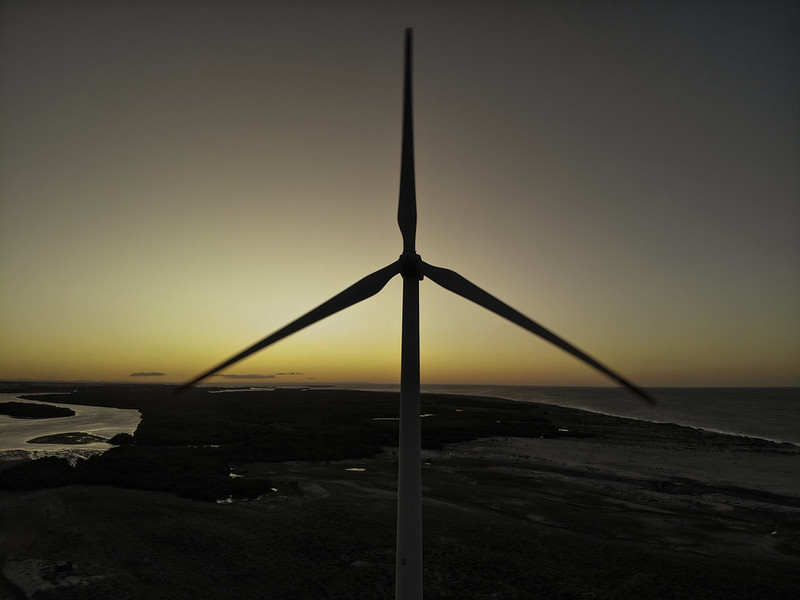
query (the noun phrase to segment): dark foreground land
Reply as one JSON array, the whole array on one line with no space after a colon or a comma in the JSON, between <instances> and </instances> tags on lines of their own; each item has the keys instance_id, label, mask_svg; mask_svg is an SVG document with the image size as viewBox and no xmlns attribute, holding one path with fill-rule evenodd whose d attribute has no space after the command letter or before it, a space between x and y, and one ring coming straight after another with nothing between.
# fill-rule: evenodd
<instances>
[{"instance_id":1,"label":"dark foreground land","mask_svg":"<svg viewBox=\"0 0 800 600\"><path fill-rule=\"evenodd\" d=\"M220 393L197 390L178 397L162 386L90 387L52 401L141 409L143 417L133 441L73 466L57 459L5 465L0 478L0 557L3 569L0 597L24 598L21 588L41 599L388 598L393 597L397 421L397 395L333 390ZM797 447L603 416L558 407L485 399L432 395L423 397L423 451L425 598L690 599L695 598L796 598L800 584L800 454Z\"/></svg>"}]
</instances>

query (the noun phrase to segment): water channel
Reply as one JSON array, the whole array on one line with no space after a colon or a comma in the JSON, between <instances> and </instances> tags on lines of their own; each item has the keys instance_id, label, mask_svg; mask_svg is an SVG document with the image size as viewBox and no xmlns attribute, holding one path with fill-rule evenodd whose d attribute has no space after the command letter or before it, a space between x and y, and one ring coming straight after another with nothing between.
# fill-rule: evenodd
<instances>
[{"instance_id":1,"label":"water channel","mask_svg":"<svg viewBox=\"0 0 800 600\"><path fill-rule=\"evenodd\" d=\"M16 418L0 414L0 454L5 455L26 452L31 456L60 455L67 453L71 455L86 455L104 451L112 447L109 443L97 442L87 444L29 443L29 440L43 436L74 432L80 432L99 436L108 439L119 433L133 433L142 419L138 410L91 406L64 403L64 394L36 394L36 400L26 400L13 393L0 393L0 403L9 402L20 402L41 403L68 408L76 412L74 416L38 419Z\"/></svg>"}]
</instances>

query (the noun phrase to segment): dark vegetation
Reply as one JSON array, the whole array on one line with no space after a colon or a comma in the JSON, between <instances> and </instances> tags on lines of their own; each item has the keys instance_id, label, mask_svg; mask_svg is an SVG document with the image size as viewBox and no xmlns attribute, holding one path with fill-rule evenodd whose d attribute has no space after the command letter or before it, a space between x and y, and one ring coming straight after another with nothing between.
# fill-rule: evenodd
<instances>
[{"instance_id":1,"label":"dark vegetation","mask_svg":"<svg viewBox=\"0 0 800 600\"><path fill-rule=\"evenodd\" d=\"M362 499L333 496L322 501L245 503L222 506L186 500L171 495L111 488L73 486L41 494L20 507L4 532L12 539L27 539L34 555L73 560L76 568L103 577L89 584L36 595L37 600L171 600L286 599L371 600L391 598L394 581L394 501L390 497ZM800 579L791 565L758 560L735 562L723 552L705 556L648 544L597 538L482 512L465 511L439 503L424 506L425 600L645 600L795 600ZM42 521L45 514L51 518L33 530L47 535L32 536L28 519Z\"/></svg>"},{"instance_id":2,"label":"dark vegetation","mask_svg":"<svg viewBox=\"0 0 800 600\"><path fill-rule=\"evenodd\" d=\"M118 446L125 445L129 445L135 442L133 435L128 433L118 433L110 438L108 441L109 444Z\"/></svg>"},{"instance_id":3,"label":"dark vegetation","mask_svg":"<svg viewBox=\"0 0 800 600\"><path fill-rule=\"evenodd\" d=\"M213 501L226 497L249 498L268 493L273 485L268 479L230 477L231 470L249 462L324 461L375 457L384 447L397 446L398 424L398 396L394 394L326 389L215 393L199 388L177 396L169 386L86 386L53 401L65 403L140 409L143 418L132 439L121 434L110 441L119 446L71 465L66 459L39 459L0 472L0 489L32 489L81 483L111 485L135 489L172 492L184 497ZM422 411L432 415L422 419L423 447L435 450L446 444L490 436L556 437L563 434L535 405L499 400L423 395Z\"/></svg>"},{"instance_id":4,"label":"dark vegetation","mask_svg":"<svg viewBox=\"0 0 800 600\"><path fill-rule=\"evenodd\" d=\"M4 562L32 557L72 563L77 571L98 576L90 584L36 594L38 600L104 599L153 600L256 598L338 599L391 597L394 582L395 468L391 451L371 456L397 443L397 422L378 419L397 417L397 395L330 390L220 393L197 390L176 397L166 386L85 386L58 402L138 408L144 417L132 440L73 466L66 459L50 458L28 462L0 473L3 487L14 489L50 488L31 493L0 493L0 521ZM675 600L795 598L800 585L796 546L768 555L761 547L742 549L732 541L720 544L705 541L710 527L726 530L762 529L765 548L775 527L791 543L789 516L776 526L771 513L763 515L734 511L723 518L702 502L677 508L663 499L651 507L615 489L599 492L572 479L520 473L520 464L487 463L479 456L423 469L425 597L429 600L536 599ZM691 444L747 444L751 442L666 425L642 423L554 407L465 397L423 396L423 444L429 448L472 438L596 436L639 443L661 440ZM219 505L195 500L261 496L273 484L280 490L261 501ZM336 459L349 459L367 469L351 474ZM247 478L229 478L230 468L249 470Z\"/></svg>"},{"instance_id":5,"label":"dark vegetation","mask_svg":"<svg viewBox=\"0 0 800 600\"><path fill-rule=\"evenodd\" d=\"M65 407L60 407L39 403L33 403L13 402L0 402L0 414L4 414L17 418L30 418L37 419L73 416L77 413Z\"/></svg>"}]
</instances>

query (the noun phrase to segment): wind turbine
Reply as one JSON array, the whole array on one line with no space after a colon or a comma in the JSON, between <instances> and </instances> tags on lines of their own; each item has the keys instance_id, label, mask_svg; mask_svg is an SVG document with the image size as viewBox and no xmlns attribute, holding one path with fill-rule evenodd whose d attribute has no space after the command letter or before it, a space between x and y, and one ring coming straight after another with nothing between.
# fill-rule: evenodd
<instances>
[{"instance_id":1,"label":"wind turbine","mask_svg":"<svg viewBox=\"0 0 800 600\"><path fill-rule=\"evenodd\" d=\"M593 367L632 391L647 402L654 403L653 399L644 391L568 342L453 271L431 265L421 260L415 249L416 224L417 220L413 144L412 101L412 28L406 28L405 35L403 126L398 221L403 241L403 251L398 260L367 276L299 318L181 386L181 390L189 387L280 340L335 313L377 294L393 276L401 274L403 282L398 488L397 513L396 600L422 599L421 455L420 412L419 283L425 276L446 289L489 310L546 340Z\"/></svg>"}]
</instances>

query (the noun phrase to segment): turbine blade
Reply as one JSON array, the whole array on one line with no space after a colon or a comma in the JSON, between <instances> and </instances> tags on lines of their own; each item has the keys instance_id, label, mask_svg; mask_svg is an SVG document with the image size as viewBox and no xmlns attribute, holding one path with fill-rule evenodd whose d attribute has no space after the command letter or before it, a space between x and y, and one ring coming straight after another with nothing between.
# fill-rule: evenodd
<instances>
[{"instance_id":1,"label":"turbine blade","mask_svg":"<svg viewBox=\"0 0 800 600\"><path fill-rule=\"evenodd\" d=\"M485 291L454 271L433 266L421 261L419 267L419 272L446 289L471 301L507 319L525 329L539 336L593 367L629 389L650 404L655 404L655 399L646 392L560 337Z\"/></svg>"},{"instance_id":2,"label":"turbine blade","mask_svg":"<svg viewBox=\"0 0 800 600\"><path fill-rule=\"evenodd\" d=\"M414 253L415 249L415 240L417 217L415 187L413 136L412 101L412 29L408 27L405 31L405 53L402 144L400 186L398 209L398 223L403 238L404 252Z\"/></svg>"},{"instance_id":3,"label":"turbine blade","mask_svg":"<svg viewBox=\"0 0 800 600\"><path fill-rule=\"evenodd\" d=\"M183 391L217 372L294 333L331 315L370 297L378 293L392 277L400 272L400 262L397 261L365 277L330 299L289 324L273 333L223 362L205 372L179 387L177 391Z\"/></svg>"}]
</instances>

